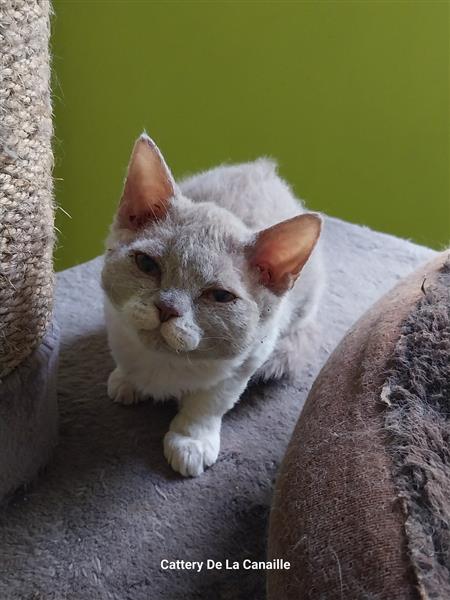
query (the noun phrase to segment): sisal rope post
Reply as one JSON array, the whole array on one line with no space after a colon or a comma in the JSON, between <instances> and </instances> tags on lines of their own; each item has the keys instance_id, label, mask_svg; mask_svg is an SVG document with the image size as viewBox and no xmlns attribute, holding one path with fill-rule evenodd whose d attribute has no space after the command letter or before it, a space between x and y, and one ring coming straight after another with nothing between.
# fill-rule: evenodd
<instances>
[{"instance_id":1,"label":"sisal rope post","mask_svg":"<svg viewBox=\"0 0 450 600\"><path fill-rule=\"evenodd\" d=\"M51 146L52 130L52 117L50 87L49 42L51 6L49 0L0 0L0 380L5 377L37 347L46 332L51 318L53 287L52 253L54 240L53 221L54 217L52 175L53 158Z\"/></svg>"}]
</instances>

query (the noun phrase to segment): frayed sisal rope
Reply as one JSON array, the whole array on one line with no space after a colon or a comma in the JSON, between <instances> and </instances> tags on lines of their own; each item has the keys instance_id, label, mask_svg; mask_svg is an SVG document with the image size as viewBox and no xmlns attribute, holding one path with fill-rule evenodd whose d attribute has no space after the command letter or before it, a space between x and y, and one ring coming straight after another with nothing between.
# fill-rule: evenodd
<instances>
[{"instance_id":1,"label":"frayed sisal rope","mask_svg":"<svg viewBox=\"0 0 450 600\"><path fill-rule=\"evenodd\" d=\"M50 87L49 42L51 6L49 0L0 0L0 381L37 347L45 333L51 317L53 289L52 253L54 240L53 225L53 199L52 176L53 157L51 148L52 128Z\"/></svg>"}]
</instances>

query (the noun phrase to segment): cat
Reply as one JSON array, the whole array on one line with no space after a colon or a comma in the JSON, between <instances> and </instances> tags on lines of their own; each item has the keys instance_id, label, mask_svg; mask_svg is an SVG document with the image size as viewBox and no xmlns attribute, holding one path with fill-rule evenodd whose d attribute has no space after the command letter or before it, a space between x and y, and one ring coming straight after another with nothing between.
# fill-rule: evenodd
<instances>
[{"instance_id":1,"label":"cat","mask_svg":"<svg viewBox=\"0 0 450 600\"><path fill-rule=\"evenodd\" d=\"M244 164L218 167L177 184L156 144L144 133L134 144L122 197L108 237L101 283L105 294L105 315L109 344L116 366L108 381L108 395L116 402L130 404L148 397L158 400L177 399L180 407L164 439L164 455L173 469L185 476L197 476L216 461L219 453L222 417L239 399L250 379L279 377L295 369L295 355L301 353L299 333L315 315L323 282L319 245L322 221L317 213L306 213L285 182L277 175L275 163L265 158Z\"/></svg>"}]
</instances>

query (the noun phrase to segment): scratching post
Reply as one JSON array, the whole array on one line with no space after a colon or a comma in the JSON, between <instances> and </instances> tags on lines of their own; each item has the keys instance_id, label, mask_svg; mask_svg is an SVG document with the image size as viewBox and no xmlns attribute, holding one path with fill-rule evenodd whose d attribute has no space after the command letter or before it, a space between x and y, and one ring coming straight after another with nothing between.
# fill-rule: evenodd
<instances>
[{"instance_id":1,"label":"scratching post","mask_svg":"<svg viewBox=\"0 0 450 600\"><path fill-rule=\"evenodd\" d=\"M49 18L51 6L48 0L0 0L0 284L0 498L28 480L45 461L56 438L56 411L54 389L54 372L56 364L57 342L56 326L51 326L53 286L52 254L54 238L53 233L52 157L51 142L52 132L49 53Z\"/></svg>"},{"instance_id":2,"label":"scratching post","mask_svg":"<svg viewBox=\"0 0 450 600\"><path fill-rule=\"evenodd\" d=\"M52 163L51 140L52 130L49 82L49 59L48 50L49 28L49 2L4 0L0 4L1 9L0 36L1 43L0 64L0 104L1 108L0 131L2 171L0 177L0 199L1 221L0 256L1 271L0 298L1 327L0 332L0 378L4 377L36 348L46 332L51 314L53 279L52 260L53 230L52 183L51 171Z\"/></svg>"}]
</instances>

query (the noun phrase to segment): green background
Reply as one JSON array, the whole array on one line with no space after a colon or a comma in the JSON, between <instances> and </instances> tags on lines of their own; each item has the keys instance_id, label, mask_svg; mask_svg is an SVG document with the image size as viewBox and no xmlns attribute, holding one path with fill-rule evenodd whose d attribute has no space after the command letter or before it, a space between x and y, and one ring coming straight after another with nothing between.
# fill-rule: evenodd
<instances>
[{"instance_id":1,"label":"green background","mask_svg":"<svg viewBox=\"0 0 450 600\"><path fill-rule=\"evenodd\" d=\"M102 252L103 242L118 200L132 143L144 127L156 139L176 177L228 161L244 161L268 154L279 161L281 174L291 182L297 195L305 199L310 208L439 248L450 242L449 157L449 3L428 1L247 2L55 1L54 6L53 45L56 176L57 226L60 231L55 263L58 270L89 259Z\"/></svg>"}]
</instances>

